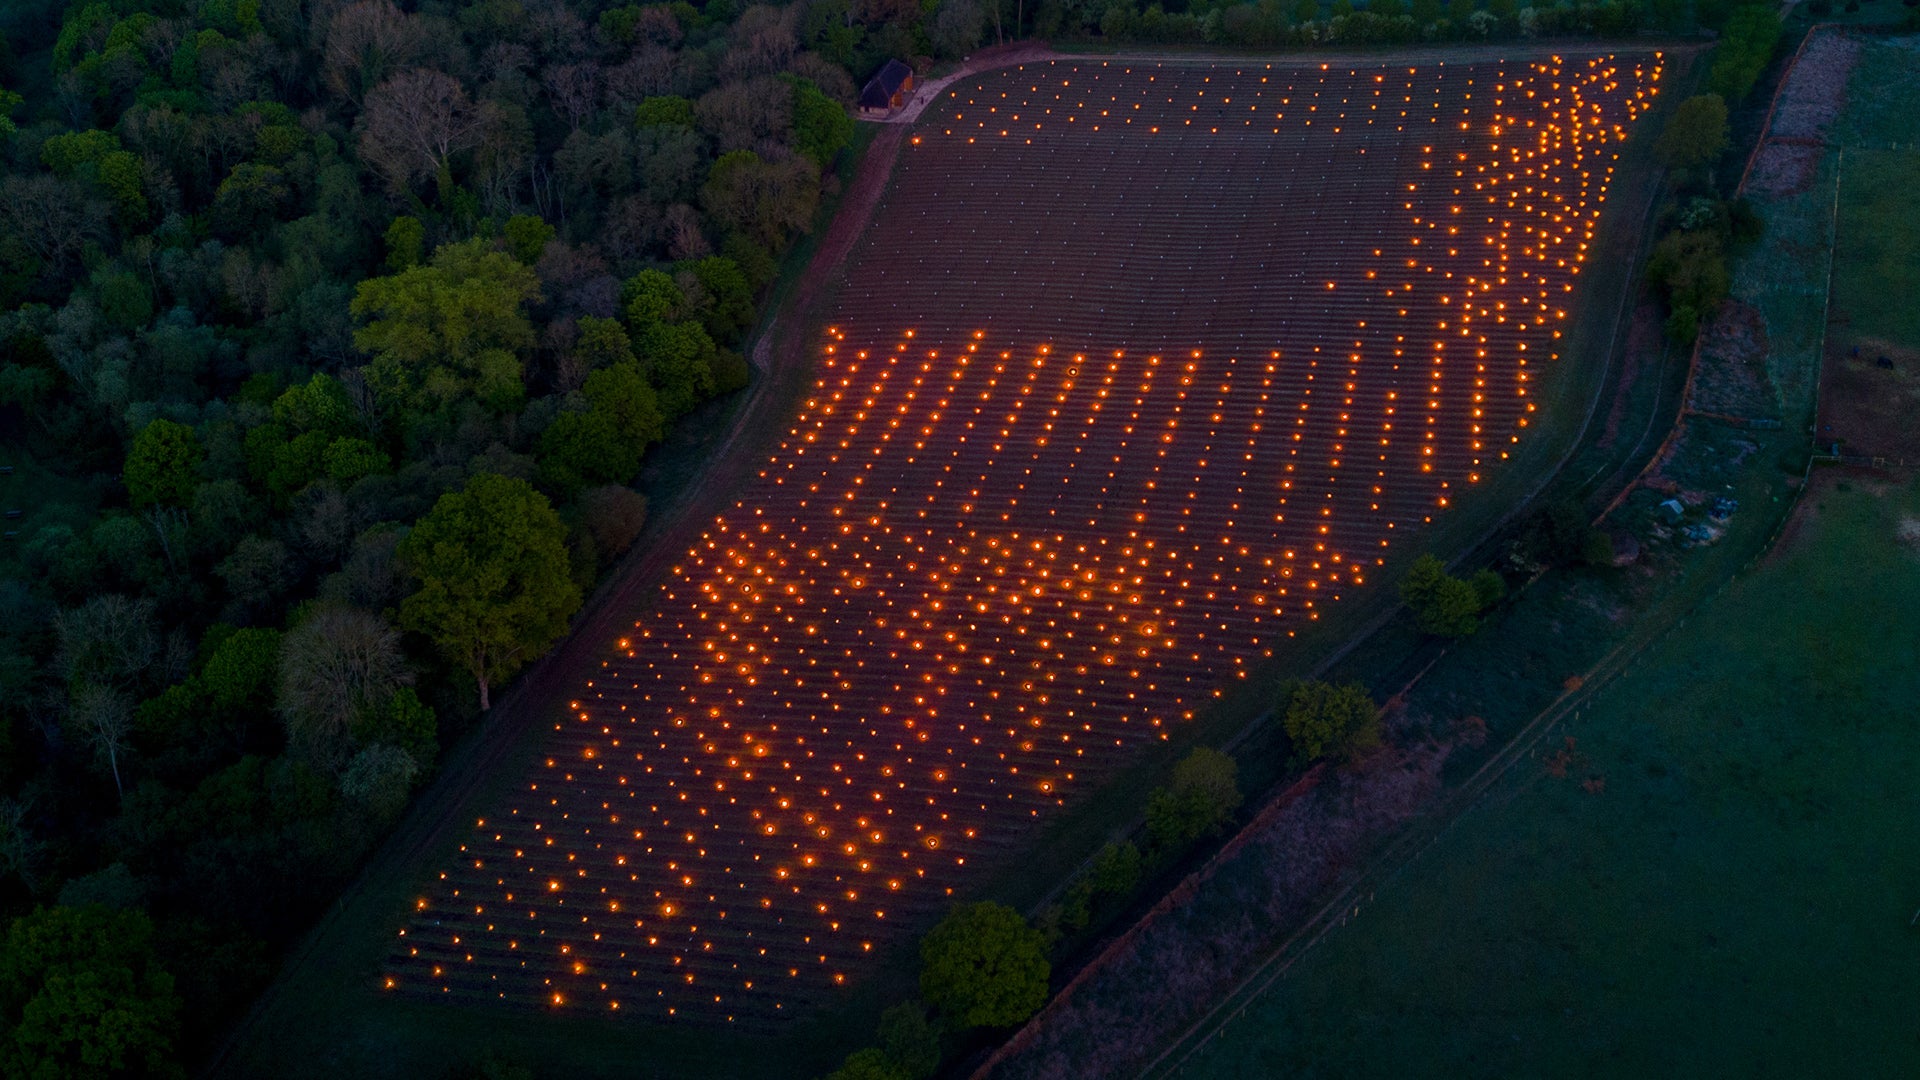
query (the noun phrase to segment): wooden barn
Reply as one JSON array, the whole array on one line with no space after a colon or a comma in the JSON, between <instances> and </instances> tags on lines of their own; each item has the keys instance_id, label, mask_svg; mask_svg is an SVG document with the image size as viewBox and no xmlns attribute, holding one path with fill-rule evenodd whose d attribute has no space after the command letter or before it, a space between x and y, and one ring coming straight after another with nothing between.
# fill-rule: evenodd
<instances>
[{"instance_id":1,"label":"wooden barn","mask_svg":"<svg viewBox=\"0 0 1920 1080\"><path fill-rule=\"evenodd\" d=\"M915 85L913 69L898 59L889 59L862 90L859 102L862 117L878 118L887 116L904 105L910 98Z\"/></svg>"}]
</instances>

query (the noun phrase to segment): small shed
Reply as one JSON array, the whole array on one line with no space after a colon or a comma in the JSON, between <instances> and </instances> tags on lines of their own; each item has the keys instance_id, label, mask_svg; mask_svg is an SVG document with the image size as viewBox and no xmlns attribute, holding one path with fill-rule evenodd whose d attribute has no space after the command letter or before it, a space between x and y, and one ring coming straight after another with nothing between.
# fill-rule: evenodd
<instances>
[{"instance_id":1,"label":"small shed","mask_svg":"<svg viewBox=\"0 0 1920 1080\"><path fill-rule=\"evenodd\" d=\"M915 85L913 69L898 59L889 59L862 90L859 102L862 117L884 117L903 106L912 94Z\"/></svg>"}]
</instances>

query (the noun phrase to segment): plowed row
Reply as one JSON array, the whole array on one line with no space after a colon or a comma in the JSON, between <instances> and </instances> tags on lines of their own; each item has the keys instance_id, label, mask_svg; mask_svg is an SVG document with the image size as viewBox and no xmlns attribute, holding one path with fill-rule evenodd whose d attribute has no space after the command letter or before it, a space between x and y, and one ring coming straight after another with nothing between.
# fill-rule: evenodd
<instances>
[{"instance_id":1,"label":"plowed row","mask_svg":"<svg viewBox=\"0 0 1920 1080\"><path fill-rule=\"evenodd\" d=\"M706 1020L763 1022L804 1008L925 927L980 865L1016 856L1035 821L1179 723L1380 565L1382 550L1504 459L1527 425L1531 376L1559 356L1560 327L1627 128L1652 99L1661 63L1652 55L1425 67L1342 68L1056 62L1008 69L958 84L922 118L873 227L851 257L814 393L733 511L715 522L547 736L547 758L516 799L485 817L399 937L388 984L408 992Z\"/></svg>"}]
</instances>

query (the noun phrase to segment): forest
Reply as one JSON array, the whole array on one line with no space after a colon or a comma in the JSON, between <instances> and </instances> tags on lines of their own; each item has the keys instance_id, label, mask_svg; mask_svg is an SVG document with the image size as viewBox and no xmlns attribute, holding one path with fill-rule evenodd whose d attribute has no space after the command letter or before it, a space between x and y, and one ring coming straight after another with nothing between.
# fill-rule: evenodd
<instances>
[{"instance_id":1,"label":"forest","mask_svg":"<svg viewBox=\"0 0 1920 1080\"><path fill-rule=\"evenodd\" d=\"M469 729L516 673L560 639L585 598L640 534L648 507L633 485L652 446L707 401L748 385L750 339L796 244L834 197L857 85L890 57L927 69L984 45L1028 36L1249 45L1627 31L1664 15L1622 0L1556 5L1384 0L1374 6L991 0L799 0L786 6L543 0L87 0L9 4L0 16L0 915L0 1072L10 1076L179 1075L201 1060L428 779L443 748Z\"/></svg>"},{"instance_id":2,"label":"forest","mask_svg":"<svg viewBox=\"0 0 1920 1080\"><path fill-rule=\"evenodd\" d=\"M641 530L647 504L631 487L648 447L702 402L746 385L743 347L784 253L814 222L833 160L849 142L854 74L915 50L917 25L888 10L578 3L211 0L118 0L8 12L0 58L0 351L0 497L8 510L0 564L0 874L0 1074L177 1073L198 1060L434 770L439 748L470 726L502 684L564 634L584 595Z\"/></svg>"}]
</instances>

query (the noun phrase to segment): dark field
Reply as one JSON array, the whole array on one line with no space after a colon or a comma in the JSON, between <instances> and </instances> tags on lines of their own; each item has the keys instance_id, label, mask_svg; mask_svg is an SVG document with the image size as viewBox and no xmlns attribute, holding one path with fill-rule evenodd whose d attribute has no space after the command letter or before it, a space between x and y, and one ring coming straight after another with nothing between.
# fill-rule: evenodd
<instances>
[{"instance_id":1,"label":"dark field","mask_svg":"<svg viewBox=\"0 0 1920 1080\"><path fill-rule=\"evenodd\" d=\"M1421 525L1506 456L1528 423L1532 375L1557 358L1562 319L1628 124L1646 107L1661 65L1653 57L1354 69L1048 63L962 82L921 121L870 233L851 258L814 392L761 473L691 551L553 732L520 797L486 810L442 882L421 898L387 970L400 993L759 1024L819 1002L925 926L978 871L1018 857L1034 823L1181 723L1377 567L1389 540Z\"/></svg>"}]
</instances>

